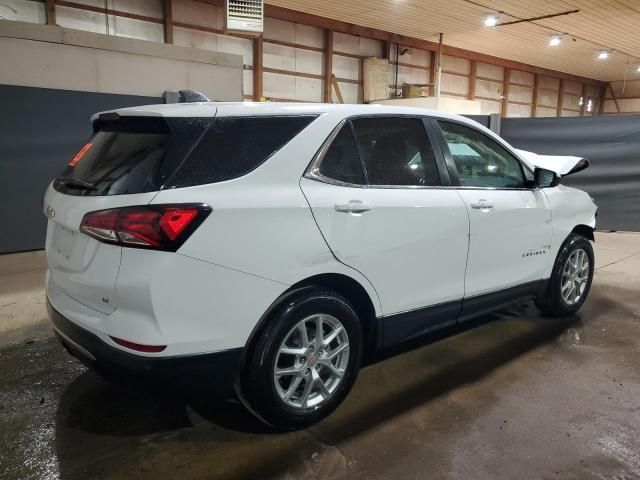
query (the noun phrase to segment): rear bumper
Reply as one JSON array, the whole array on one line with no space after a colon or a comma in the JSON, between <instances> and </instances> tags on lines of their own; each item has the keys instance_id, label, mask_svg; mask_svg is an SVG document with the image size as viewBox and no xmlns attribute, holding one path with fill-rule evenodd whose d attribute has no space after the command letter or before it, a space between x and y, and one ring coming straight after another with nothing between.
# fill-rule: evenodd
<instances>
[{"instance_id":1,"label":"rear bumper","mask_svg":"<svg viewBox=\"0 0 640 480\"><path fill-rule=\"evenodd\" d=\"M92 333L74 323L55 310L47 298L47 309L57 337L69 352L88 366L109 379L126 382L131 381L157 384L181 388L204 390L218 399L232 398L234 394L234 383L238 373L243 349L239 348L212 353L169 357L146 357L126 352L108 345Z\"/></svg>"}]
</instances>

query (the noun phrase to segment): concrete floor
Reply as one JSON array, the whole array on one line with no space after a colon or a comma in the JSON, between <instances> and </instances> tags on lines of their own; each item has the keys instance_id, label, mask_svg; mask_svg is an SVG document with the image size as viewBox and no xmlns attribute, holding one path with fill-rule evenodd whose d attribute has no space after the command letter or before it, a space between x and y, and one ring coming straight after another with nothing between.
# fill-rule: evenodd
<instances>
[{"instance_id":1,"label":"concrete floor","mask_svg":"<svg viewBox=\"0 0 640 480\"><path fill-rule=\"evenodd\" d=\"M284 434L271 434L236 404L208 408L196 399L132 391L103 381L65 353L53 338L45 319L42 260L40 252L0 257L0 479L143 479L207 478L356 479L440 479L561 478L565 479L640 478L640 234L597 234L597 271L590 297L577 317L559 320L542 319L530 304L480 321L475 327L450 338L429 337L420 347L364 369L346 402L329 419L306 431Z\"/></svg>"}]
</instances>

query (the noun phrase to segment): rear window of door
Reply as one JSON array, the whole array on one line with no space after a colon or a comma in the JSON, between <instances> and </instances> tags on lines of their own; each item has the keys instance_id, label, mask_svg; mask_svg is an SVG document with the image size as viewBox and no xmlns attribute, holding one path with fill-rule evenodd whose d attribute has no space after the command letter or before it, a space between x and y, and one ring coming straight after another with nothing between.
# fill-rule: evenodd
<instances>
[{"instance_id":1,"label":"rear window of door","mask_svg":"<svg viewBox=\"0 0 640 480\"><path fill-rule=\"evenodd\" d=\"M444 121L438 121L457 171L461 186L487 188L526 188L524 171L521 162L497 142L475 129L456 123Z\"/></svg>"},{"instance_id":2,"label":"rear window of door","mask_svg":"<svg viewBox=\"0 0 640 480\"><path fill-rule=\"evenodd\" d=\"M359 152L353 135L351 126L347 123L340 130L333 140L330 146L327 150L318 169L318 173L324 177L344 183L359 185L364 185L366 181Z\"/></svg>"},{"instance_id":3,"label":"rear window of door","mask_svg":"<svg viewBox=\"0 0 640 480\"><path fill-rule=\"evenodd\" d=\"M429 141L422 118L402 117L377 117L357 118L352 121L362 156L369 185L374 186L433 186L440 185L440 179L433 150Z\"/></svg>"},{"instance_id":4,"label":"rear window of door","mask_svg":"<svg viewBox=\"0 0 640 480\"><path fill-rule=\"evenodd\" d=\"M182 187L201 184L213 183L240 177L254 170L291 140L317 116L261 116L259 117L245 117L221 118L216 120L181 167L171 183L171 187Z\"/></svg>"}]
</instances>

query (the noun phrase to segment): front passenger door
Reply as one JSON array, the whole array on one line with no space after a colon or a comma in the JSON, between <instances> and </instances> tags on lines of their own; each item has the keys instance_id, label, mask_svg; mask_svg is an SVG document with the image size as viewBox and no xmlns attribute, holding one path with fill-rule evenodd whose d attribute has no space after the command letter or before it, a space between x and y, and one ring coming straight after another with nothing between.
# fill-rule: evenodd
<instances>
[{"instance_id":1,"label":"front passenger door","mask_svg":"<svg viewBox=\"0 0 640 480\"><path fill-rule=\"evenodd\" d=\"M552 231L550 207L546 195L532 184L533 175L520 161L503 146L483 132L464 124L452 121L437 120L445 142L445 154L453 176L457 177L458 193L465 202L470 220L470 240L465 285L465 298L473 297L535 282L542 279L548 262Z\"/></svg>"}]
</instances>

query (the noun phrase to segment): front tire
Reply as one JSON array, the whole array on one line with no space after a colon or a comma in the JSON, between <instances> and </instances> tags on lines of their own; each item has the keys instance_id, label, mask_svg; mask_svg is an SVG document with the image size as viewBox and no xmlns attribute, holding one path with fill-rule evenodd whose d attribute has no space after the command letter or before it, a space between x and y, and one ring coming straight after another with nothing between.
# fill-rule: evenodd
<instances>
[{"instance_id":1,"label":"front tire","mask_svg":"<svg viewBox=\"0 0 640 480\"><path fill-rule=\"evenodd\" d=\"M242 393L254 413L265 422L278 430L292 430L307 427L327 416L343 401L355 381L360 367L363 343L361 326L355 310L348 301L336 293L325 289L312 288L293 295L271 315L266 326L253 344L247 358L241 383Z\"/></svg>"},{"instance_id":2,"label":"front tire","mask_svg":"<svg viewBox=\"0 0 640 480\"><path fill-rule=\"evenodd\" d=\"M592 282L594 270L594 254L592 246L589 240L579 234L571 234L561 247L555 262L551 277L545 290L536 300L536 305L544 315L555 317L563 317L572 315L579 310L587 298Z\"/></svg>"}]
</instances>

